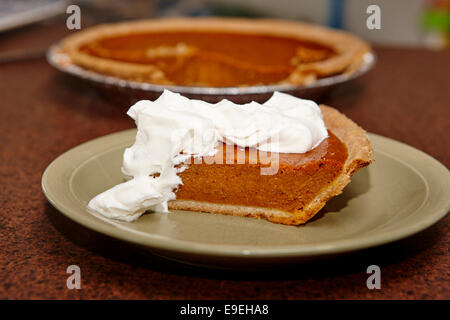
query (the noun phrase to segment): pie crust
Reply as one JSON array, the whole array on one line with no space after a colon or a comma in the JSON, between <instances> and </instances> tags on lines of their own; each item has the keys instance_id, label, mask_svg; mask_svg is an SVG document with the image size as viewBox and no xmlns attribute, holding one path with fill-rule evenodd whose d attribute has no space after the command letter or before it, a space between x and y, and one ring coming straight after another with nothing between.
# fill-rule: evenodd
<instances>
[{"instance_id":1,"label":"pie crust","mask_svg":"<svg viewBox=\"0 0 450 320\"><path fill-rule=\"evenodd\" d=\"M224 34L240 36L263 36L275 39L288 39L313 44L330 50L334 53L330 57L319 50L304 48L300 47L296 54L291 57L289 71L283 79L276 78L274 84L262 79L258 82L258 74L256 66L238 66L232 66L244 75L248 72L256 72L256 80L251 83L237 81L236 86L279 84L294 84L298 85L311 83L320 78L343 73L351 73L357 70L361 63L363 55L371 50L369 45L355 36L348 33L305 23L281 20L263 19L198 18L165 18L157 19L101 25L83 30L67 37L63 41L62 50L70 56L71 62L86 69L126 79L157 84L209 86L234 86L228 82L221 84L216 82L190 83L179 83L169 78L166 71L156 63L136 63L132 61L123 61L93 54L83 49L88 45L108 39L149 33L155 35L167 33L180 33L180 43L172 47L148 48L147 52L150 57L167 54L189 55L192 50L189 43L185 44L182 35L187 32L202 34ZM260 55L264 56L269 50L266 45ZM204 72L200 62L198 73ZM214 71L206 70L205 74L218 73Z\"/></svg>"}]
</instances>

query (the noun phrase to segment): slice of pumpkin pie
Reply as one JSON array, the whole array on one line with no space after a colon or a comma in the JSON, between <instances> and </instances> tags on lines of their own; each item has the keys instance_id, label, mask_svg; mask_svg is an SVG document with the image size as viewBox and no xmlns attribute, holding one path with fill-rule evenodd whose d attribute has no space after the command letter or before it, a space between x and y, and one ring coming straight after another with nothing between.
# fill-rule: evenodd
<instances>
[{"instance_id":1,"label":"slice of pumpkin pie","mask_svg":"<svg viewBox=\"0 0 450 320\"><path fill-rule=\"evenodd\" d=\"M341 193L353 174L373 161L373 153L365 131L337 110L326 106L319 106L311 101L276 92L271 99L261 105L255 102L240 106L226 100L213 104L197 100L192 100L166 90L157 101L140 101L127 112L136 122L138 129L134 145L125 150L122 171L129 180L102 193L90 201L89 209L108 217L128 221L134 220L147 211L189 210L261 218L278 223L293 225L305 223L319 211L329 199Z\"/></svg>"}]
</instances>

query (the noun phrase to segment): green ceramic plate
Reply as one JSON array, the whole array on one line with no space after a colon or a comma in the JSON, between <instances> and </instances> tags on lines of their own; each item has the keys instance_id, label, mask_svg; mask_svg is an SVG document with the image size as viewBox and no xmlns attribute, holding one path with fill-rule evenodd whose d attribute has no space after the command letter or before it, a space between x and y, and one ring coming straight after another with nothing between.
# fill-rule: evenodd
<instances>
[{"instance_id":1,"label":"green ceramic plate","mask_svg":"<svg viewBox=\"0 0 450 320\"><path fill-rule=\"evenodd\" d=\"M376 162L357 173L342 194L328 202L326 206L313 220L302 226L284 226L257 219L183 211L176 211L169 213L148 213L133 223L120 222L93 215L86 210L87 203L95 195L123 181L120 169L124 148L132 144L135 136L135 130L127 130L90 141L68 151L52 162L43 174L42 187L47 198L60 212L81 225L116 238L142 246L161 256L188 263L227 268L269 266L303 262L350 252L383 244L409 236L430 226L446 215L450 206L450 174L447 168L423 152L401 143L378 135L370 134L370 138L375 151Z\"/></svg>"}]
</instances>

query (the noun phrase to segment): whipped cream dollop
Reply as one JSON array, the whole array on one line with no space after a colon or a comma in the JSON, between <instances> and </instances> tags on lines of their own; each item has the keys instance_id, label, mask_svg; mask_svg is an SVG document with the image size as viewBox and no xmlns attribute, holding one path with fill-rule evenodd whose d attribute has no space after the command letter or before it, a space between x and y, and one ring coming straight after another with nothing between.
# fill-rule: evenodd
<instances>
[{"instance_id":1,"label":"whipped cream dollop","mask_svg":"<svg viewBox=\"0 0 450 320\"><path fill-rule=\"evenodd\" d=\"M243 148L249 147L264 151L280 153L305 153L319 145L327 136L327 132L320 109L315 102L298 98L276 91L269 100L262 104L254 102L241 105L225 100L212 104L198 100L192 100L167 90L155 101L141 100L129 109L127 114L134 119L138 130L134 144L124 151L122 172L129 180L114 187L94 197L88 204L89 210L97 212L107 217L131 222L147 211L168 212L168 201L176 199L175 191L182 182L178 174L187 167L182 163L193 157L214 156L220 142L237 145Z\"/></svg>"}]
</instances>

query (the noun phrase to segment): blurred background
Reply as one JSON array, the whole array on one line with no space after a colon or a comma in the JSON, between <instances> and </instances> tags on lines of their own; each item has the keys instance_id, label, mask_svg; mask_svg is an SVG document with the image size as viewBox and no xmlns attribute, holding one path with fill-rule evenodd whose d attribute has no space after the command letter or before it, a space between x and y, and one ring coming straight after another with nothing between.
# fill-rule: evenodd
<instances>
[{"instance_id":1,"label":"blurred background","mask_svg":"<svg viewBox=\"0 0 450 320\"><path fill-rule=\"evenodd\" d=\"M428 47L434 49L443 49L449 47L450 15L450 0L245 0L132 0L128 1L96 0L67 1L53 0L0 0L0 33L29 24L67 17L65 11L68 5L75 4L80 6L82 14L82 27L105 22L166 16L200 16L213 15L218 16L271 17L292 19L305 21L347 30L357 34L374 44ZM378 5L381 11L381 29L369 30L366 25L367 13L368 6L373 4Z\"/></svg>"}]
</instances>

